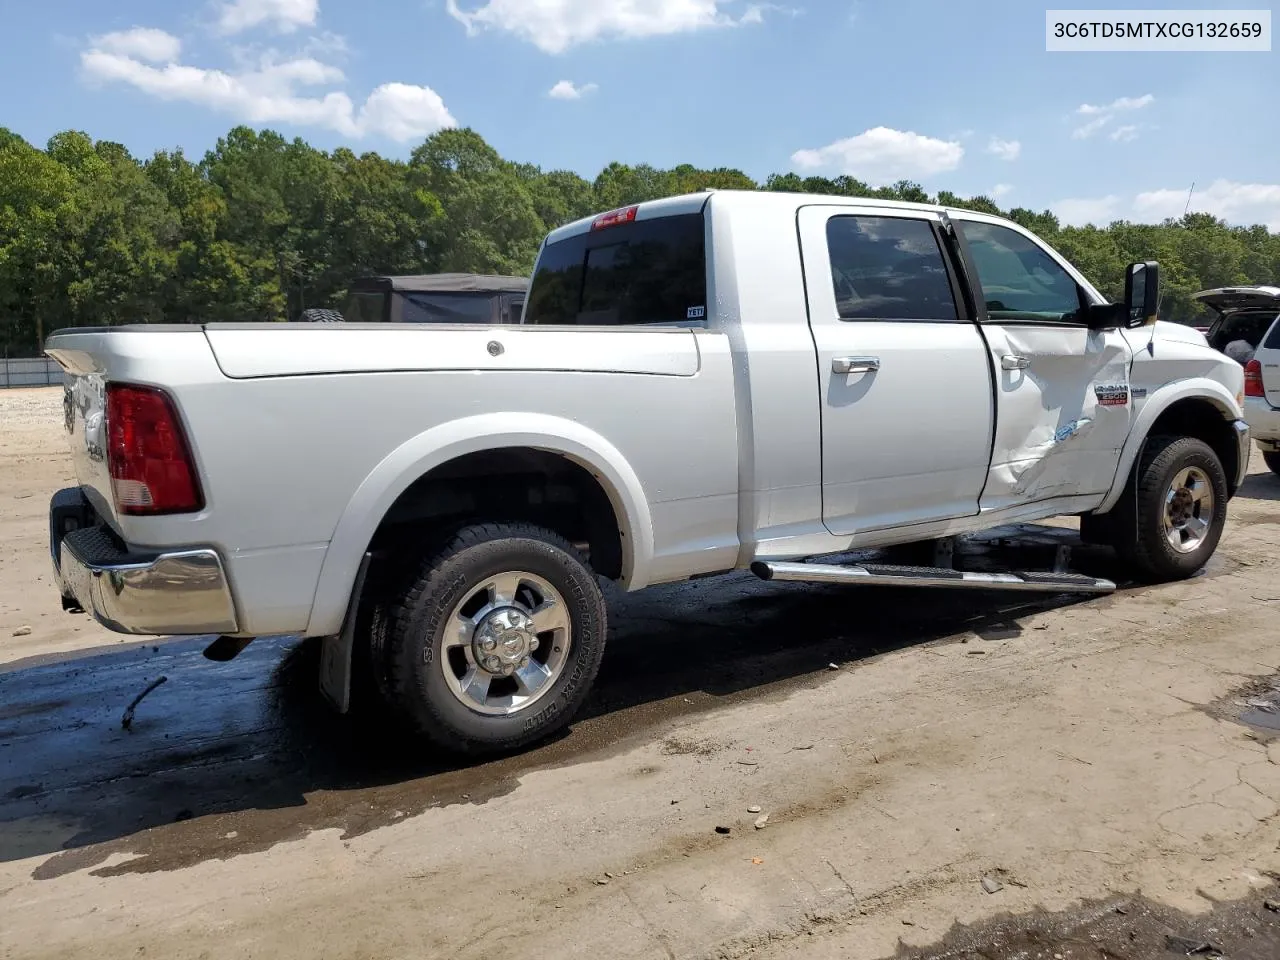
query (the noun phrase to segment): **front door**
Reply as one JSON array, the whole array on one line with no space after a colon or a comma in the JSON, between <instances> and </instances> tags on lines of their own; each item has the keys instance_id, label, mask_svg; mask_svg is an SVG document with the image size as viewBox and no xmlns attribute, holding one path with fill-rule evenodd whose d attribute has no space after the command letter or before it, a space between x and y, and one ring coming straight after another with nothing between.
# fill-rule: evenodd
<instances>
[{"instance_id":1,"label":"front door","mask_svg":"<svg viewBox=\"0 0 1280 960\"><path fill-rule=\"evenodd\" d=\"M988 468L993 414L991 373L985 345L977 325L967 317L956 279L941 251L938 215L895 208L812 206L800 210L799 224L811 329L816 348L821 399L823 512L825 525L836 536L856 535L885 528L975 515Z\"/></svg>"},{"instance_id":2,"label":"front door","mask_svg":"<svg viewBox=\"0 0 1280 960\"><path fill-rule=\"evenodd\" d=\"M1067 496L1103 494L1111 489L1122 448L1129 433L1132 414L1129 380L1132 351L1120 330L1088 330L1082 318L1090 297L1063 262L1025 233L1003 225L957 214L954 222L964 241L971 278L981 289L981 324L988 343L997 380L996 433L990 472L981 500L982 510L993 510Z\"/></svg>"}]
</instances>

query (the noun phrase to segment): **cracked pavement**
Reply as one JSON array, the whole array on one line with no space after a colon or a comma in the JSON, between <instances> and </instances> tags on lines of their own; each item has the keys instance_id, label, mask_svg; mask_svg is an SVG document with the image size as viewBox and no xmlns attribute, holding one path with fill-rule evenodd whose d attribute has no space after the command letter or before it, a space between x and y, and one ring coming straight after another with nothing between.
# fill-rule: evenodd
<instances>
[{"instance_id":1,"label":"cracked pavement","mask_svg":"<svg viewBox=\"0 0 1280 960\"><path fill-rule=\"evenodd\" d=\"M464 770L364 758L347 728L317 711L305 656L286 642L256 643L231 665L206 664L191 641L140 647L59 612L44 575L43 504L65 470L54 426L6 432L0 452L4 576L0 580L0 798L0 956L25 958L204 957L696 958L879 957L938 942L955 925L1128 894L1195 913L1268 886L1280 869L1280 740L1235 721L1259 680L1280 674L1276 624L1280 586L1280 480L1254 467L1213 565L1189 582L1074 603L757 583L747 578L693 584L614 601L617 629L593 706L566 739L525 756ZM142 703L132 735L118 730L122 707L162 668L171 680ZM1003 885L986 894L983 876ZM32 635L8 639L24 623Z\"/></svg>"}]
</instances>

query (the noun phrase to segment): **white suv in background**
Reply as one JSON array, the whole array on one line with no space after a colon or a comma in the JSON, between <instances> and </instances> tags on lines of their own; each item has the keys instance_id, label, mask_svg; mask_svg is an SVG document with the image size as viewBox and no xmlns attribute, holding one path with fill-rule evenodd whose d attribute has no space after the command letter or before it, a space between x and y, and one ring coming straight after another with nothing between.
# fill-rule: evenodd
<instances>
[{"instance_id":1,"label":"white suv in background","mask_svg":"<svg viewBox=\"0 0 1280 960\"><path fill-rule=\"evenodd\" d=\"M1271 471L1280 476L1280 316L1278 316L1245 368L1245 417Z\"/></svg>"},{"instance_id":2,"label":"white suv in background","mask_svg":"<svg viewBox=\"0 0 1280 960\"><path fill-rule=\"evenodd\" d=\"M1193 297L1218 314L1205 334L1211 346L1238 361L1245 367L1245 416L1252 436L1263 453L1266 464L1275 474L1280 475L1280 287L1271 286L1220 287L1198 293Z\"/></svg>"}]
</instances>

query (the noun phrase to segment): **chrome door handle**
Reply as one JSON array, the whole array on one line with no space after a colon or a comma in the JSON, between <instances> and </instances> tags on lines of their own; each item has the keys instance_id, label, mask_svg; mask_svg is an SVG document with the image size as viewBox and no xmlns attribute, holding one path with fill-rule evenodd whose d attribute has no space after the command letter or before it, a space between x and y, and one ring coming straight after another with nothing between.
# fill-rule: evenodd
<instances>
[{"instance_id":1,"label":"chrome door handle","mask_svg":"<svg viewBox=\"0 0 1280 960\"><path fill-rule=\"evenodd\" d=\"M1006 371L1022 370L1027 369L1031 366L1031 361L1025 357L1014 355L1003 355L1001 361L1002 369Z\"/></svg>"},{"instance_id":2,"label":"chrome door handle","mask_svg":"<svg viewBox=\"0 0 1280 960\"><path fill-rule=\"evenodd\" d=\"M845 357L832 359L832 370L834 374L844 375L852 373L864 373L875 372L880 369L881 362L878 357Z\"/></svg>"}]
</instances>

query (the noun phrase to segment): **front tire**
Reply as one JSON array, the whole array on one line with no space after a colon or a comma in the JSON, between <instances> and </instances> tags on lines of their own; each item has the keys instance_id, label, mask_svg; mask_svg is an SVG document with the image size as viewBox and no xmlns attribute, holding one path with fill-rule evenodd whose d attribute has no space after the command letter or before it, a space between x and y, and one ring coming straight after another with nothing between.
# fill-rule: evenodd
<instances>
[{"instance_id":1,"label":"front tire","mask_svg":"<svg viewBox=\"0 0 1280 960\"><path fill-rule=\"evenodd\" d=\"M454 753L480 755L517 750L549 736L566 726L581 706L598 671L606 643L607 613L597 578L569 543L553 532L525 523L480 524L462 529L423 565L419 576L394 605L378 644L385 664L388 699L413 728L438 747Z\"/></svg>"},{"instance_id":2,"label":"front tire","mask_svg":"<svg viewBox=\"0 0 1280 960\"><path fill-rule=\"evenodd\" d=\"M1184 580L1199 571L1215 552L1225 526L1228 496L1227 476L1216 453L1204 442L1194 438L1163 436L1150 438L1117 515L1116 548L1138 579L1152 583Z\"/></svg>"},{"instance_id":3,"label":"front tire","mask_svg":"<svg viewBox=\"0 0 1280 960\"><path fill-rule=\"evenodd\" d=\"M1280 476L1280 452L1263 452L1264 461L1269 469L1278 476Z\"/></svg>"}]
</instances>

